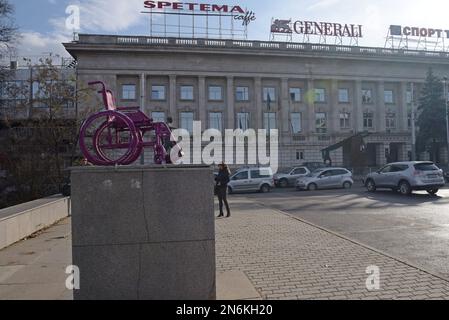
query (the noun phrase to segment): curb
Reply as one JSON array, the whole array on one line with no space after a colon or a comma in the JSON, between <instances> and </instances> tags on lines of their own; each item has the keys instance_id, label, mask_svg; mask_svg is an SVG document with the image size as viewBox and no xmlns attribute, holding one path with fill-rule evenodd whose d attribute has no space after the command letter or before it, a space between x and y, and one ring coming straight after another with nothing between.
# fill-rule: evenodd
<instances>
[{"instance_id":1,"label":"curb","mask_svg":"<svg viewBox=\"0 0 449 320\"><path fill-rule=\"evenodd\" d=\"M319 226L303 219L281 210L272 208L258 201L253 201L259 206L290 218L316 228L345 240L369 250L389 258L413 268L417 269L432 276L449 283L449 279L442 275L436 272L430 271L423 267L414 264L406 260L401 258L395 257L381 250L371 247L356 240L321 226Z\"/></svg>"}]
</instances>

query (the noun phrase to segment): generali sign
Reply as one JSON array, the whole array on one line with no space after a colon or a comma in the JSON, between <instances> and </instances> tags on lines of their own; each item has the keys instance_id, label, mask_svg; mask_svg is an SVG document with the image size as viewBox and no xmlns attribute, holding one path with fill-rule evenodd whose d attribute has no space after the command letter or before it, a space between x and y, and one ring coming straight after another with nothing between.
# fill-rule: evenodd
<instances>
[{"instance_id":1,"label":"generali sign","mask_svg":"<svg viewBox=\"0 0 449 320\"><path fill-rule=\"evenodd\" d=\"M332 36L341 37L346 37L359 38L363 37L362 25L350 24L333 23L325 22L303 21L299 20L294 22L291 20L285 20L275 19L271 27L271 32L278 33L294 33L306 35Z\"/></svg>"},{"instance_id":2,"label":"generali sign","mask_svg":"<svg viewBox=\"0 0 449 320\"><path fill-rule=\"evenodd\" d=\"M187 2L186 3L180 2L158 1L144 1L144 7L148 9L160 9L177 10L180 14L183 12L191 12L194 16L194 12L198 12L224 14L229 14L233 15L234 19L242 21L242 25L247 25L256 19L255 12L247 10L238 5L216 4L197 3Z\"/></svg>"}]
</instances>

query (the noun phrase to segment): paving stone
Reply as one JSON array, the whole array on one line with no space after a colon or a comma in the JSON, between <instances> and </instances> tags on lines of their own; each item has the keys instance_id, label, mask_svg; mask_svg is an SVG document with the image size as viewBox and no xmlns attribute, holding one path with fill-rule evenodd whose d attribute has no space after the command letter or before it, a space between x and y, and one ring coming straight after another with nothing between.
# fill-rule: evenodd
<instances>
[{"instance_id":1,"label":"paving stone","mask_svg":"<svg viewBox=\"0 0 449 320\"><path fill-rule=\"evenodd\" d=\"M353 300L366 299L370 300L407 299L441 299L449 297L449 282L419 269L315 227L292 218L279 212L255 204L248 199L239 198L239 200L231 202L234 214L232 219L217 220L217 264L219 269L224 265L238 265L239 269L246 273L251 281L264 293L266 298L279 298L275 293L281 293L283 299L287 298L303 300L328 298L333 300L348 299ZM372 265L379 266L381 273L381 290L371 292L366 289L367 274L366 268Z\"/></svg>"}]
</instances>

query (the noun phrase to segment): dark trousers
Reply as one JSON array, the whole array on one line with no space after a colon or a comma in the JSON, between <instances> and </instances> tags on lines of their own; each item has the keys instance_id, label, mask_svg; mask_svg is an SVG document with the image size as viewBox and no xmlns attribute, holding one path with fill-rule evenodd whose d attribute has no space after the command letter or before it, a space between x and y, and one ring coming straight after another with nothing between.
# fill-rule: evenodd
<instances>
[{"instance_id":1,"label":"dark trousers","mask_svg":"<svg viewBox=\"0 0 449 320\"><path fill-rule=\"evenodd\" d=\"M227 199L227 187L218 187L217 190L217 194L219 201L220 216L221 215L223 215L223 203L225 204L228 216L231 214L230 211L229 205Z\"/></svg>"}]
</instances>

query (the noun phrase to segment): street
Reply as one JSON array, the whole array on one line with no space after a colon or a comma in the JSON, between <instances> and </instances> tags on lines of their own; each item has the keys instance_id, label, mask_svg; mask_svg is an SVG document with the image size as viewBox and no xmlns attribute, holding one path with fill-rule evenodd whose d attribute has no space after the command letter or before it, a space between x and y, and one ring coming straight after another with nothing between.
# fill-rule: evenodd
<instances>
[{"instance_id":1,"label":"street","mask_svg":"<svg viewBox=\"0 0 449 320\"><path fill-rule=\"evenodd\" d=\"M368 193L364 188L355 187L351 190L325 190L313 192L299 191L292 189L277 189L268 194L245 194L232 196L235 199L244 197L255 201L267 207L279 210L304 220L315 225L337 233L392 256L421 267L436 274L449 278L449 190L441 190L436 198L424 192L414 192L409 198L390 191L379 191L375 193Z\"/></svg>"}]
</instances>

